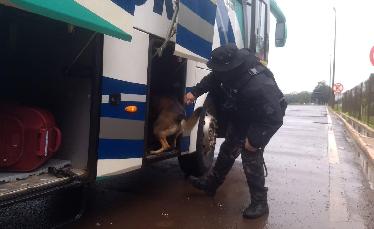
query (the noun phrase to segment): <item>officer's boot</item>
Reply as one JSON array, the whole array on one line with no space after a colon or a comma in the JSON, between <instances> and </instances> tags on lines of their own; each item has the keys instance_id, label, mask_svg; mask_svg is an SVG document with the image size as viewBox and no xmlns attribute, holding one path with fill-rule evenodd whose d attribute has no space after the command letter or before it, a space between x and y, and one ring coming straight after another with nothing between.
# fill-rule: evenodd
<instances>
[{"instance_id":1,"label":"officer's boot","mask_svg":"<svg viewBox=\"0 0 374 229\"><path fill-rule=\"evenodd\" d=\"M267 191L268 189L264 186L265 184L264 167L263 150L258 150L254 152L243 151L242 156L242 160L243 166L247 181L250 191L251 201L250 205L244 210L243 215L244 218L252 219L260 217L266 214L268 214L269 210L267 200Z\"/></svg>"},{"instance_id":2,"label":"officer's boot","mask_svg":"<svg viewBox=\"0 0 374 229\"><path fill-rule=\"evenodd\" d=\"M203 191L210 196L214 196L218 187L223 183L226 176L232 167L236 159L241 152L242 148L242 142L225 141L221 146L220 151L217 158L214 166L207 176L202 178L192 177L189 178L192 185L196 188Z\"/></svg>"}]
</instances>

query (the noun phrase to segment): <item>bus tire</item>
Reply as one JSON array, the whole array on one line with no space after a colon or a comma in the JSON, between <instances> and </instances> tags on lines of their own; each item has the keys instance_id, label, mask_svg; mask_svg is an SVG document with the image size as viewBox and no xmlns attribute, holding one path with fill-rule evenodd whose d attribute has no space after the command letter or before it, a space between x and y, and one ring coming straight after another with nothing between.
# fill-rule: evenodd
<instances>
[{"instance_id":1,"label":"bus tire","mask_svg":"<svg viewBox=\"0 0 374 229\"><path fill-rule=\"evenodd\" d=\"M217 130L217 124L216 120L213 115L208 112L205 107L201 115L198 126L197 138L196 147L196 151L192 153L179 156L178 158L179 164L182 170L186 176L203 176L211 167L213 163L214 157L214 151L216 142Z\"/></svg>"}]
</instances>

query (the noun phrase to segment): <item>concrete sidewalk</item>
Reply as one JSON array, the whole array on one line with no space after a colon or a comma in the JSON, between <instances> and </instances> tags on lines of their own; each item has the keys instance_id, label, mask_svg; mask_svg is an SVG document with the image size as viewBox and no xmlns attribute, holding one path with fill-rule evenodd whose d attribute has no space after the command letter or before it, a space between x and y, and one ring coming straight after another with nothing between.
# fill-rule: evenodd
<instances>
[{"instance_id":1,"label":"concrete sidewalk","mask_svg":"<svg viewBox=\"0 0 374 229\"><path fill-rule=\"evenodd\" d=\"M364 154L359 155L360 159L360 163L363 170L369 181L371 188L374 189L374 130L368 126L344 114L336 112L330 109L328 109L332 112L343 122L347 130L350 135L354 140L357 146L362 150Z\"/></svg>"}]
</instances>

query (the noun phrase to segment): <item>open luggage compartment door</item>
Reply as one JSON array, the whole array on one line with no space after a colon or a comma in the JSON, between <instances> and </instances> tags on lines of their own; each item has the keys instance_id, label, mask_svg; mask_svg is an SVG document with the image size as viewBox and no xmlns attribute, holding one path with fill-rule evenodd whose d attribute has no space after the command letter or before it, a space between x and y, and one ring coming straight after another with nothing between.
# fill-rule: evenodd
<instances>
[{"instance_id":1,"label":"open luggage compartment door","mask_svg":"<svg viewBox=\"0 0 374 229\"><path fill-rule=\"evenodd\" d=\"M50 0L47 1L43 0L0 0L0 4L2 4L18 8L37 14L57 20L65 22L97 32L109 35L123 40L130 41L132 37L132 18L135 8L135 4L130 1L125 1L118 5L109 0Z\"/></svg>"},{"instance_id":2,"label":"open luggage compartment door","mask_svg":"<svg viewBox=\"0 0 374 229\"><path fill-rule=\"evenodd\" d=\"M66 28L70 27L65 23L10 7L0 5L1 18L0 25L0 49L3 54L0 59L0 160L8 162L0 164L0 207L17 201L21 201L43 195L49 192L94 181L96 173L96 158L99 118L100 82L102 74L102 58L103 36L94 32L78 27L71 31Z\"/></svg>"}]
</instances>

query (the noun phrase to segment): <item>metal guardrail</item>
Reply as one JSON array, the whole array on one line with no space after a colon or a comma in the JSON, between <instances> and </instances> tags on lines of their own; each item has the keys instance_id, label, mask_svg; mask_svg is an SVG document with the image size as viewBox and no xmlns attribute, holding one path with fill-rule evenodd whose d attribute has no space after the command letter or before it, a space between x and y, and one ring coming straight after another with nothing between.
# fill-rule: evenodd
<instances>
[{"instance_id":1,"label":"metal guardrail","mask_svg":"<svg viewBox=\"0 0 374 229\"><path fill-rule=\"evenodd\" d=\"M342 96L337 99L336 103L337 109L346 114L362 122L367 124L372 127L374 127L374 74L371 74L368 80L362 83L350 90L344 92Z\"/></svg>"}]
</instances>

